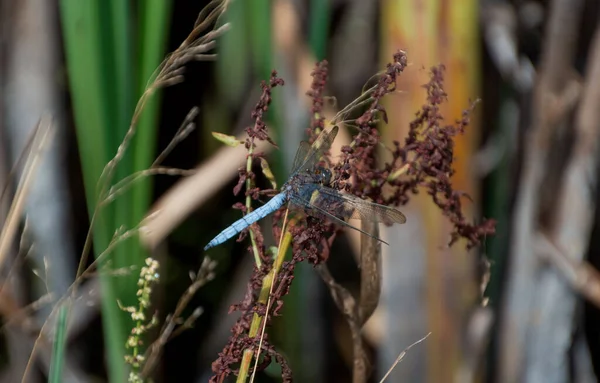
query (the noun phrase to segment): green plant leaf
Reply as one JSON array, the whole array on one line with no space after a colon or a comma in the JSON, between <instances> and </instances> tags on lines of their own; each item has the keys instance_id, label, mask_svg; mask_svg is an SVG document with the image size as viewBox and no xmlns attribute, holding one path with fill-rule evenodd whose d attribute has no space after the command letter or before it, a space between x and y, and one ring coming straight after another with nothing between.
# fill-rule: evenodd
<instances>
[{"instance_id":1,"label":"green plant leaf","mask_svg":"<svg viewBox=\"0 0 600 383\"><path fill-rule=\"evenodd\" d=\"M269 164L268 164L267 160L261 157L260 159L261 161L261 167L262 171L265 176L270 182L273 189L277 189L277 183L274 175L270 168Z\"/></svg>"},{"instance_id":2,"label":"green plant leaf","mask_svg":"<svg viewBox=\"0 0 600 383\"><path fill-rule=\"evenodd\" d=\"M219 141L228 146L235 147L245 142L238 140L235 136L227 135L222 133L216 132L211 132L212 136Z\"/></svg>"},{"instance_id":3,"label":"green plant leaf","mask_svg":"<svg viewBox=\"0 0 600 383\"><path fill-rule=\"evenodd\" d=\"M62 373L65 359L66 337L67 307L63 305L59 310L53 347L53 351L49 374L49 383L62 383Z\"/></svg>"}]
</instances>

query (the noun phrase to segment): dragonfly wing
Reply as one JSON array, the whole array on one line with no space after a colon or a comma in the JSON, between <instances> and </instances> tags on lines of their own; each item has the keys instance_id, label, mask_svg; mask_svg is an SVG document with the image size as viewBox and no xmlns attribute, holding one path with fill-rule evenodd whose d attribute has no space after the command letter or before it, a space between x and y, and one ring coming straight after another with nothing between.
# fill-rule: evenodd
<instances>
[{"instance_id":1,"label":"dragonfly wing","mask_svg":"<svg viewBox=\"0 0 600 383\"><path fill-rule=\"evenodd\" d=\"M351 225L340 218L317 206L312 205L309 201L297 195L293 195L295 196L290 197L290 203L294 205L302 210L309 215L319 219L328 219L340 225L348 227L352 229L360 232L385 244L389 245L388 243L377 237L369 233Z\"/></svg>"},{"instance_id":2,"label":"dragonfly wing","mask_svg":"<svg viewBox=\"0 0 600 383\"><path fill-rule=\"evenodd\" d=\"M326 187L320 187L310 196L310 204L325 210L334 215L342 219L347 218L351 218L369 221L380 222L388 224L398 223L401 224L406 222L406 218L403 213L393 208L362 199L353 195L341 193L336 190Z\"/></svg>"},{"instance_id":3,"label":"dragonfly wing","mask_svg":"<svg viewBox=\"0 0 600 383\"><path fill-rule=\"evenodd\" d=\"M298 166L293 167L291 174L293 174L302 169L312 169L324 154L331 146L339 130L338 126L334 126L331 131L323 130L312 145L304 157L304 161L300 161L297 165L295 159L294 163ZM299 150L306 150L302 148L303 144L302 143ZM296 157L298 157L298 151Z\"/></svg>"},{"instance_id":4,"label":"dragonfly wing","mask_svg":"<svg viewBox=\"0 0 600 383\"><path fill-rule=\"evenodd\" d=\"M310 152L311 146L307 141L301 141L296 153L294 159L291 169L291 173L292 173L296 172L305 161L306 158L309 152Z\"/></svg>"}]
</instances>

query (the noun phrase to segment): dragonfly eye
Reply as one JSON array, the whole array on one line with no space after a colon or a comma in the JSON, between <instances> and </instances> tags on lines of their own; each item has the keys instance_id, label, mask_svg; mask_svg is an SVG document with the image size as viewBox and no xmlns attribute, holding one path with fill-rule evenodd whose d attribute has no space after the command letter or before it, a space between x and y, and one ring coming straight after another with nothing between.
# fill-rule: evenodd
<instances>
[{"instance_id":1,"label":"dragonfly eye","mask_svg":"<svg viewBox=\"0 0 600 383\"><path fill-rule=\"evenodd\" d=\"M330 170L322 168L321 168L318 174L319 174L319 176L321 184L328 185L330 184L331 179L332 175Z\"/></svg>"}]
</instances>

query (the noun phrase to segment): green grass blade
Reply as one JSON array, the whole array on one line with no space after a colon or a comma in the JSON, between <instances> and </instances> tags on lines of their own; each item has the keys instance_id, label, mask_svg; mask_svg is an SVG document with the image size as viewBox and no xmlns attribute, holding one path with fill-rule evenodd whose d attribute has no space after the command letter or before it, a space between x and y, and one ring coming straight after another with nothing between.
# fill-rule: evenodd
<instances>
[{"instance_id":1,"label":"green grass blade","mask_svg":"<svg viewBox=\"0 0 600 383\"><path fill-rule=\"evenodd\" d=\"M232 25L231 30L220 38L219 51L217 58L216 78L217 82L220 102L228 106L237 107L242 103L245 96L245 90L249 76L251 66L246 64L250 61L250 43L246 17L246 11L249 6L248 3L241 1L234 1L229 5L226 13L224 19ZM205 132L206 134L205 140L210 143L214 141L208 137L209 132ZM211 99L206 102L213 105L215 102Z\"/></svg>"},{"instance_id":2,"label":"green grass blade","mask_svg":"<svg viewBox=\"0 0 600 383\"><path fill-rule=\"evenodd\" d=\"M140 3L140 20L139 33L140 59L138 67L139 78L137 83L138 97L142 95L148 83L153 80L153 74L165 56L167 38L172 4L167 0L148 0ZM134 171L139 171L148 168L156 156L156 140L161 98L160 90L149 98L140 117L137 133L134 143ZM146 213L151 200L153 183L151 178L146 178L133 187L132 216L135 222L141 220ZM145 258L138 245L141 259Z\"/></svg>"},{"instance_id":3,"label":"green grass blade","mask_svg":"<svg viewBox=\"0 0 600 383\"><path fill-rule=\"evenodd\" d=\"M110 112L115 124L107 128L107 132L111 135L111 147L113 156L124 137L129 127L134 107L135 97L135 81L133 77L133 48L131 29L132 16L130 10L130 2L121 0L112 0L103 2L107 8L108 17L105 23L108 27L103 29L102 33L106 37L105 54L109 59L106 63L112 81L109 80L111 97L108 101L111 107ZM134 250L136 242L128 240L115 249L113 260L114 268L126 268L134 265L141 266L143 261ZM124 225L128 228L132 228L135 224L132 218L132 196L129 192L114 201L114 228ZM123 303L127 305L135 302L135 283L136 277L132 275L128 275L113 279ZM132 156L128 150L117 166L115 174L117 180L122 179L133 172Z\"/></svg>"},{"instance_id":4,"label":"green grass blade","mask_svg":"<svg viewBox=\"0 0 600 383\"><path fill-rule=\"evenodd\" d=\"M62 373L64 365L66 352L66 343L68 308L64 306L59 309L54 342L53 347L53 351L49 374L49 383L58 382L62 382ZM116 334L112 332L111 335Z\"/></svg>"},{"instance_id":5,"label":"green grass blade","mask_svg":"<svg viewBox=\"0 0 600 383\"><path fill-rule=\"evenodd\" d=\"M105 38L107 13L103 1L60 0L60 11L66 57L66 61L78 143L80 153L88 210L92 216L98 201L98 180L104 167L114 152L111 131L114 124L109 83L114 76L109 65ZM123 346L126 338L122 321L123 317L117 305L115 290L111 285L113 278L104 275L101 279L103 318L103 325L105 332L110 381L119 382L125 378L124 351ZM114 226L114 207L110 206L101 211L93 230L95 254L99 254L107 247L112 237Z\"/></svg>"},{"instance_id":6,"label":"green grass blade","mask_svg":"<svg viewBox=\"0 0 600 383\"><path fill-rule=\"evenodd\" d=\"M67 307L64 306L59 309L55 338L54 337L53 351L49 374L49 383L62 383L62 373L65 359L66 339Z\"/></svg>"},{"instance_id":7,"label":"green grass blade","mask_svg":"<svg viewBox=\"0 0 600 383\"><path fill-rule=\"evenodd\" d=\"M115 152L122 141L128 129L135 103L135 82L133 78L133 47L131 29L132 16L130 10L130 1L112 0L106 3L109 8L109 14L108 23L110 27L103 30L103 34L110 37L106 45L107 54L111 54L107 65L114 76L113 81L110 81L111 87L111 97L110 101L115 112L116 124L113 129L112 148ZM119 173L125 175L131 174L127 155L119 165Z\"/></svg>"},{"instance_id":8,"label":"green grass blade","mask_svg":"<svg viewBox=\"0 0 600 383\"><path fill-rule=\"evenodd\" d=\"M310 5L309 41L309 43L313 53L319 61L326 58L327 40L329 25L330 12L328 0L311 0Z\"/></svg>"},{"instance_id":9,"label":"green grass blade","mask_svg":"<svg viewBox=\"0 0 600 383\"><path fill-rule=\"evenodd\" d=\"M268 79L271 73L273 60L272 55L272 47L273 43L272 38L271 8L272 2L268 0L256 0L247 3L247 13L249 29L249 35L251 42L251 51L255 66L258 70L258 76L263 79Z\"/></svg>"},{"instance_id":10,"label":"green grass blade","mask_svg":"<svg viewBox=\"0 0 600 383\"><path fill-rule=\"evenodd\" d=\"M105 102L107 98L101 75L101 62L98 38L98 18L94 15L96 8L93 3L74 0L61 0L61 19L63 29L67 68L77 134L78 145L80 150L83 175L88 206L90 214L94 211L98 197L95 185L108 159L108 146L107 137L104 132L104 128L108 125Z\"/></svg>"}]
</instances>

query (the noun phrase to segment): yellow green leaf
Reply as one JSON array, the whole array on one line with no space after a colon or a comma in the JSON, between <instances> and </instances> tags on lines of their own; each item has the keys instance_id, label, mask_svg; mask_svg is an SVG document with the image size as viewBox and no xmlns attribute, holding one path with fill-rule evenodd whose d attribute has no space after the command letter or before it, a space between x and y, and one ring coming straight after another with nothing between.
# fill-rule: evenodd
<instances>
[{"instance_id":1,"label":"yellow green leaf","mask_svg":"<svg viewBox=\"0 0 600 383\"><path fill-rule=\"evenodd\" d=\"M273 189L277 189L277 185L273 172L272 172L268 163L265 158L261 158L261 165L262 171L265 176L270 182L272 186Z\"/></svg>"},{"instance_id":2,"label":"yellow green leaf","mask_svg":"<svg viewBox=\"0 0 600 383\"><path fill-rule=\"evenodd\" d=\"M233 147L235 147L244 142L239 140L234 136L228 135L222 133L216 132L212 132L213 137L215 138L226 145Z\"/></svg>"}]
</instances>

